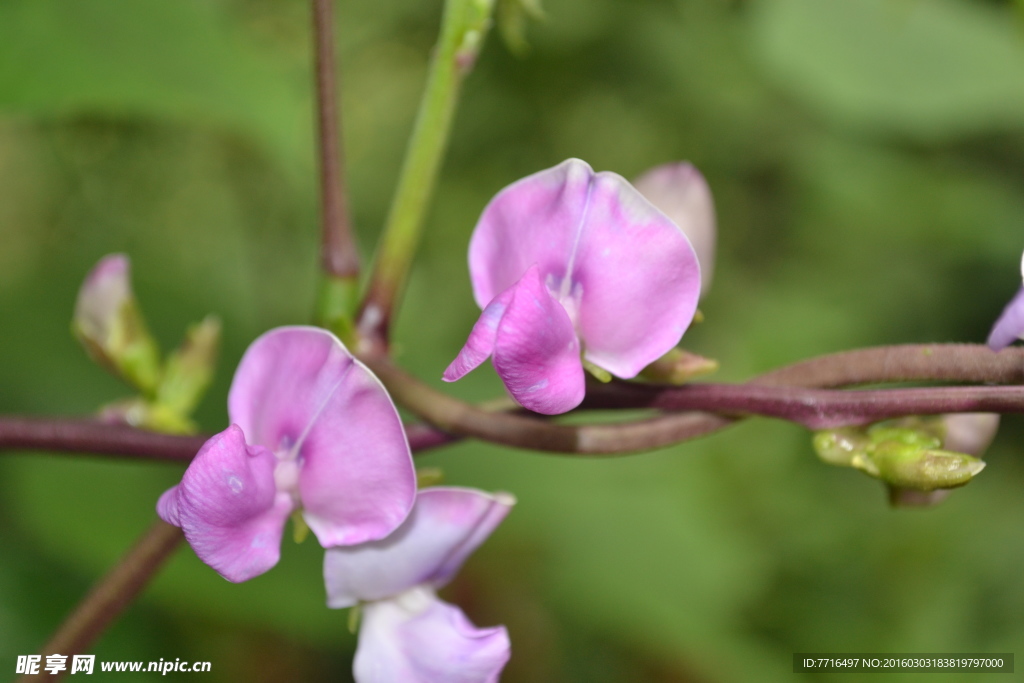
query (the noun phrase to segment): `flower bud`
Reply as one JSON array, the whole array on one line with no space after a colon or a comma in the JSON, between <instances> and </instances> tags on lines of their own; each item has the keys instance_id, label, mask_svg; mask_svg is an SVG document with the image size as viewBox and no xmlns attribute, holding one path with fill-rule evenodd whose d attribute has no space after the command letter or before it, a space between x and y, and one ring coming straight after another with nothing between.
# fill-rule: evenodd
<instances>
[{"instance_id":1,"label":"flower bud","mask_svg":"<svg viewBox=\"0 0 1024 683\"><path fill-rule=\"evenodd\" d=\"M633 182L634 187L657 208L680 227L691 243L697 255L701 272L702 296L710 289L713 273L716 239L716 219L712 195L704 178L694 166L687 162L675 162L661 165L646 171Z\"/></svg>"},{"instance_id":2,"label":"flower bud","mask_svg":"<svg viewBox=\"0 0 1024 683\"><path fill-rule=\"evenodd\" d=\"M936 431L943 434L942 449L963 453L980 458L993 440L999 425L999 415L990 413L964 413L960 414L948 414L930 418L936 427ZM930 491L894 486L889 486L890 504L895 507L931 507L943 501L951 494L951 489L938 489Z\"/></svg>"},{"instance_id":3,"label":"flower bud","mask_svg":"<svg viewBox=\"0 0 1024 683\"><path fill-rule=\"evenodd\" d=\"M671 384L683 384L693 378L715 372L719 367L718 361L695 354L678 348L674 348L642 370L641 375L649 380Z\"/></svg>"},{"instance_id":4,"label":"flower bud","mask_svg":"<svg viewBox=\"0 0 1024 683\"><path fill-rule=\"evenodd\" d=\"M922 449L917 446L900 443L896 441L887 441L878 445L871 454L870 459L879 473L875 475L890 485L924 491L952 488L965 485L985 467L985 463L981 460L965 454L942 450Z\"/></svg>"},{"instance_id":5,"label":"flower bud","mask_svg":"<svg viewBox=\"0 0 1024 683\"><path fill-rule=\"evenodd\" d=\"M102 258L85 279L78 295L72 325L73 333L94 360L145 393L151 393L156 389L160 376L159 351L145 324L131 288L129 259L121 254L113 254Z\"/></svg>"}]
</instances>

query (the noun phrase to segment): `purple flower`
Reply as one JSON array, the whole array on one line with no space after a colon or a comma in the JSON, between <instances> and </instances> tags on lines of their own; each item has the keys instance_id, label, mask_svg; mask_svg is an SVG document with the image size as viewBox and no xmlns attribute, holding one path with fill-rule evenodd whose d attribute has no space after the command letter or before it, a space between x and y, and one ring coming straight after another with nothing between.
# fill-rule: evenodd
<instances>
[{"instance_id":1,"label":"purple flower","mask_svg":"<svg viewBox=\"0 0 1024 683\"><path fill-rule=\"evenodd\" d=\"M511 651L505 627L476 628L459 609L438 599L434 591L448 583L469 555L486 539L508 513L515 500L508 494L490 494L466 488L437 487L421 490L412 513L396 531L385 539L361 545L328 549L325 555L324 572L329 608L343 608L362 604L362 621L354 667L357 683L496 683Z\"/></svg>"},{"instance_id":2,"label":"purple flower","mask_svg":"<svg viewBox=\"0 0 1024 683\"><path fill-rule=\"evenodd\" d=\"M1007 305L991 331L987 341L988 346L995 352L1013 343L1016 339L1024 337L1024 287L1022 287ZM1024 257L1022 257L1021 272L1024 280Z\"/></svg>"},{"instance_id":3,"label":"purple flower","mask_svg":"<svg viewBox=\"0 0 1024 683\"><path fill-rule=\"evenodd\" d=\"M230 581L241 582L265 572L278 562L284 525L289 515L298 510L323 547L358 544L384 538L403 522L414 504L416 485L410 450L397 411L380 382L330 333L314 327L282 327L264 334L248 348L234 376L227 403L232 426L208 440L187 469L180 484L162 494L157 509L162 519L181 528L199 557Z\"/></svg>"},{"instance_id":4,"label":"purple flower","mask_svg":"<svg viewBox=\"0 0 1024 683\"><path fill-rule=\"evenodd\" d=\"M596 173L583 161L573 159L523 179L501 190L485 209L470 241L469 264L475 299L483 311L464 348L443 374L446 381L458 380L489 357L512 396L524 407L543 414L562 414L581 403L584 393L583 359L619 377L630 378L676 345L693 318L700 292L700 270L694 250L683 231L620 176L609 172Z\"/></svg>"}]
</instances>

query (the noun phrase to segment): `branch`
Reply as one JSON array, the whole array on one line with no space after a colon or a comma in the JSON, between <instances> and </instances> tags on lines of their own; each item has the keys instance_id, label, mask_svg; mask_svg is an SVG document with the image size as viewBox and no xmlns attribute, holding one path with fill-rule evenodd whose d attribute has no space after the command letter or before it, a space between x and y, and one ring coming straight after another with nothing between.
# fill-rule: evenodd
<instances>
[{"instance_id":1,"label":"branch","mask_svg":"<svg viewBox=\"0 0 1024 683\"><path fill-rule=\"evenodd\" d=\"M167 460L188 463L209 436L182 436L157 433L120 424L109 424L91 419L54 419L16 416L12 417L0 417L0 450L35 450L94 453L122 456L137 459Z\"/></svg>"},{"instance_id":2,"label":"branch","mask_svg":"<svg viewBox=\"0 0 1024 683\"><path fill-rule=\"evenodd\" d=\"M70 655L81 654L90 647L109 625L143 589L155 573L171 555L183 537L181 530L160 520L154 522L130 550L93 587L87 595L61 625L41 651L42 655L58 654L67 656L70 669ZM20 681L57 680L63 674L53 675L44 672L36 676L25 675Z\"/></svg>"},{"instance_id":3,"label":"branch","mask_svg":"<svg viewBox=\"0 0 1024 683\"><path fill-rule=\"evenodd\" d=\"M316 85L322 213L322 268L327 275L342 279L356 279L359 273L359 260L352 233L342 158L342 145L338 123L340 115L337 103L334 44L333 0L312 0L315 53Z\"/></svg>"},{"instance_id":4,"label":"branch","mask_svg":"<svg viewBox=\"0 0 1024 683\"><path fill-rule=\"evenodd\" d=\"M211 435L176 436L159 433L119 424L108 424L93 419L16 417L0 417L0 451L32 450L113 455L133 459L161 460L188 463ZM412 451L423 451L438 447L460 438L423 424L410 424L405 426Z\"/></svg>"},{"instance_id":5,"label":"branch","mask_svg":"<svg viewBox=\"0 0 1024 683\"><path fill-rule=\"evenodd\" d=\"M576 426L552 424L536 417L488 412L437 391L395 366L384 356L363 359L381 379L397 401L443 431L520 448L587 455L615 455L654 449L709 433L726 426L742 415L759 414L793 420L815 429L848 424L856 424L912 414L989 411L1024 412L1024 390L1018 388L958 387L888 390L873 392L814 391L781 385L788 380L806 386L838 386L889 381L935 381L1024 382L1024 348L1014 348L995 353L980 345L904 345L843 352L804 361L763 375L744 385L697 385L680 387L619 382L591 387L582 408L657 408L673 410L697 410L703 413L671 414L634 422ZM713 415L711 411L722 411L729 416Z\"/></svg>"},{"instance_id":6,"label":"branch","mask_svg":"<svg viewBox=\"0 0 1024 683\"><path fill-rule=\"evenodd\" d=\"M476 0L446 0L439 40L434 50L424 94L370 276L369 287L359 315L358 330L367 348L381 350L386 348L390 324L404 290L425 217L445 152L462 82L471 69L488 29L493 4Z\"/></svg>"}]
</instances>

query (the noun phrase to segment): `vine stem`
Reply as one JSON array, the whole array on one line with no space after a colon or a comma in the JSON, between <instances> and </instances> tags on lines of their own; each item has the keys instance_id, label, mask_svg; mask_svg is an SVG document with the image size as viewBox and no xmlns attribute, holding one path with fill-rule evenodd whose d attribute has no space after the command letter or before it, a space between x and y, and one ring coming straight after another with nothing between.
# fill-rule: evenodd
<instances>
[{"instance_id":1,"label":"vine stem","mask_svg":"<svg viewBox=\"0 0 1024 683\"><path fill-rule=\"evenodd\" d=\"M311 0L314 43L315 81L321 209L321 265L324 277L317 309L318 321L325 326L334 328L343 327L346 321L350 321L357 296L360 265L353 232L345 179L343 144L340 132L340 113L334 44L333 0Z\"/></svg>"},{"instance_id":2,"label":"vine stem","mask_svg":"<svg viewBox=\"0 0 1024 683\"><path fill-rule=\"evenodd\" d=\"M582 408L651 408L698 411L667 414L633 422L585 425L560 425L524 415L489 412L439 392L402 370L383 355L364 359L398 402L443 431L511 446L558 453L588 455L620 455L659 448L717 430L746 415L761 414L791 420L814 429L855 424L908 415L984 411L1024 412L1024 389L1016 387L940 387L859 392L810 389L883 382L940 381L1024 384L1024 348L1014 348L995 353L980 345L902 345L844 352L807 360L757 377L744 385L715 385L669 386L615 382L591 387Z\"/></svg>"},{"instance_id":3,"label":"vine stem","mask_svg":"<svg viewBox=\"0 0 1024 683\"><path fill-rule=\"evenodd\" d=\"M404 290L427 210L446 149L462 82L474 64L490 24L490 16L494 3L487 0L446 0L439 40L432 57L427 82L396 189L373 265L367 292L360 311L357 327L363 350L386 349L390 325Z\"/></svg>"},{"instance_id":4,"label":"vine stem","mask_svg":"<svg viewBox=\"0 0 1024 683\"><path fill-rule=\"evenodd\" d=\"M183 538L182 530L157 519L107 574L100 579L60 626L41 650L44 666L46 655L58 654L68 657L66 671L51 675L41 668L42 674L23 676L20 681L57 680L70 670L72 655L84 653L144 588L155 573L172 554Z\"/></svg>"}]
</instances>

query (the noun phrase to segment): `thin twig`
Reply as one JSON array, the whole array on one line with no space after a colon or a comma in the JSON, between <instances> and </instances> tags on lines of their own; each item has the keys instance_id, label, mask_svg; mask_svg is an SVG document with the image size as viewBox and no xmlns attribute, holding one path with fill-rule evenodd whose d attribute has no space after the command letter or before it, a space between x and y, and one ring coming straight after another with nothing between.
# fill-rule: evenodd
<instances>
[{"instance_id":1,"label":"thin twig","mask_svg":"<svg viewBox=\"0 0 1024 683\"><path fill-rule=\"evenodd\" d=\"M90 419L7 416L0 418L0 452L9 451L32 450L119 456L132 459L144 459L188 463L211 435L176 436L159 433L119 424L109 424ZM405 426L412 451L423 451L435 448L460 438L424 424L415 423Z\"/></svg>"},{"instance_id":2,"label":"thin twig","mask_svg":"<svg viewBox=\"0 0 1024 683\"><path fill-rule=\"evenodd\" d=\"M806 361L762 375L746 385L703 385L678 387L616 383L592 390L582 406L589 408L651 407L698 410L705 414L677 413L633 422L578 426L560 425L521 415L487 412L433 389L380 356L365 359L399 403L444 431L511 446L561 453L588 455L617 455L654 449L705 434L730 424L733 418L749 414L764 414L804 423L811 428L856 424L904 415L999 410L1007 412L1024 412L1024 390L989 387L939 387L928 389L897 389L874 392L808 391L779 384L790 379L803 387L834 386L891 381L931 381L1024 382L1024 349L1014 348L996 354L981 345L907 345L843 352ZM859 361L867 364L877 373L873 377L858 367ZM707 414L716 409L728 415Z\"/></svg>"},{"instance_id":3,"label":"thin twig","mask_svg":"<svg viewBox=\"0 0 1024 683\"><path fill-rule=\"evenodd\" d=\"M340 110L337 105L336 70L334 44L333 0L312 0L316 74L317 115L318 121L322 219L322 269L328 276L341 279L354 279L358 277L360 265L352 230L342 159L343 144L339 131Z\"/></svg>"},{"instance_id":4,"label":"thin twig","mask_svg":"<svg viewBox=\"0 0 1024 683\"><path fill-rule=\"evenodd\" d=\"M174 551L183 537L181 529L159 520L153 523L129 551L96 584L61 625L41 651L42 656L55 654L67 656L67 670L59 674L41 673L35 676L25 675L21 681L56 680L71 669L71 655L84 653L143 589L152 577Z\"/></svg>"},{"instance_id":5,"label":"thin twig","mask_svg":"<svg viewBox=\"0 0 1024 683\"><path fill-rule=\"evenodd\" d=\"M189 462L209 436L184 436L164 434L140 429L121 424L109 424L90 419L5 416L0 418L0 450L37 450L115 455L132 458Z\"/></svg>"}]
</instances>

